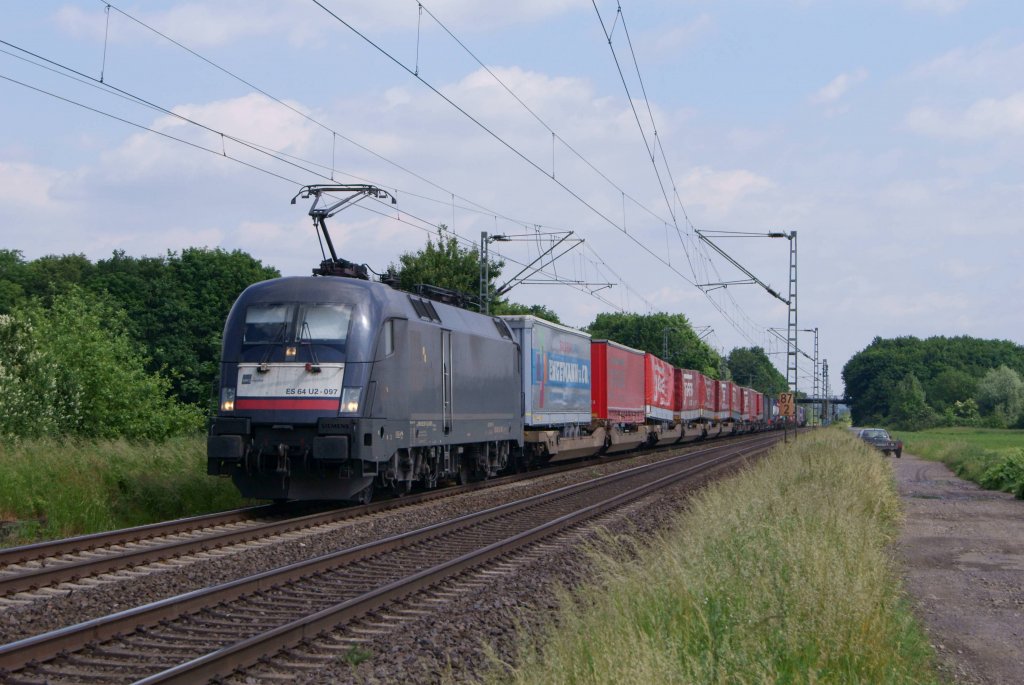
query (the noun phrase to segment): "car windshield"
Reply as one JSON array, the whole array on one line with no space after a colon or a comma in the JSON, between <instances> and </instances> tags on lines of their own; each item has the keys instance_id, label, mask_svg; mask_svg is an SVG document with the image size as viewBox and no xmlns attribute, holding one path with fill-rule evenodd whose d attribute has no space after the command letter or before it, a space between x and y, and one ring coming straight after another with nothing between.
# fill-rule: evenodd
<instances>
[{"instance_id":1,"label":"car windshield","mask_svg":"<svg viewBox=\"0 0 1024 685\"><path fill-rule=\"evenodd\" d=\"M861 437L866 439L873 438L890 439L886 431L881 429L866 429L861 432Z\"/></svg>"}]
</instances>

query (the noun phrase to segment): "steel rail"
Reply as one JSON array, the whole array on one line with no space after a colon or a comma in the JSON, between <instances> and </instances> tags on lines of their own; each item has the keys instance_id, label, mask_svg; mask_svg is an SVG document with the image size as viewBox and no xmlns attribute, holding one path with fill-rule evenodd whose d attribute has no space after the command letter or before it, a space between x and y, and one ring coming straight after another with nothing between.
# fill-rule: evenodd
<instances>
[{"instance_id":1,"label":"steel rail","mask_svg":"<svg viewBox=\"0 0 1024 685\"><path fill-rule=\"evenodd\" d=\"M134 685L181 684L187 684L221 677L323 632L394 601L423 590L451 577L554 535L583 521L736 458L766 450L776 442L778 438L746 454L740 449L673 473L584 507L451 560L447 561L305 617L140 680Z\"/></svg>"},{"instance_id":2,"label":"steel rail","mask_svg":"<svg viewBox=\"0 0 1024 685\"><path fill-rule=\"evenodd\" d=\"M267 505L84 536L5 550L0 555L0 564L6 557L21 559L8 565L47 558L37 555L26 559L25 555L38 552L53 556L98 550L105 546L143 542L148 539L184 533L194 533L203 529L257 519L261 513L268 516L280 513L288 518L240 529L221 531L188 539L143 546L100 557L91 556L69 561L60 560L7 575L0 568L0 597L105 573L128 569L142 565L268 537L329 524L490 487L546 475L551 475L588 466L595 462L579 462L551 468L517 474L355 506L351 506L295 517L288 517L287 509L279 505ZM636 453L625 453L596 463L605 463L635 457ZM672 445L676 449L686 445Z\"/></svg>"},{"instance_id":3,"label":"steel rail","mask_svg":"<svg viewBox=\"0 0 1024 685\"><path fill-rule=\"evenodd\" d=\"M195 531L202 528L234 523L273 513L277 505L259 505L249 507L114 530L0 549L0 567L4 567L51 557L90 551L98 548L136 542L150 538Z\"/></svg>"},{"instance_id":4,"label":"steel rail","mask_svg":"<svg viewBox=\"0 0 1024 685\"><path fill-rule=\"evenodd\" d=\"M194 591L0 646L0 667L9 671L17 670L31 662L48 660L61 653L76 651L93 641L101 641L132 632L141 626L149 626L263 590L267 590L363 559L440 536L476 523L493 519L531 507L540 502L568 496L659 469L669 468L683 462L718 451L725 451L723 458L732 458L748 450L774 444L780 438L771 438L747 441L739 445L734 442L692 452L650 464L636 467L578 484L564 486L558 489L387 538L232 581L210 588Z\"/></svg>"},{"instance_id":5,"label":"steel rail","mask_svg":"<svg viewBox=\"0 0 1024 685\"><path fill-rule=\"evenodd\" d=\"M177 540L120 552L102 557L88 557L70 561L56 561L36 568L26 569L10 575L0 575L0 597L108 572L132 568L141 565L281 534L342 521L506 483L578 468L577 464L545 470L518 474L374 502L364 505L348 506L234 530L221 531L187 540ZM55 542L51 554L65 554L102 549L101 545L79 548L74 546L80 539L103 540L107 546L146 541L148 531L153 538L182 533L192 533L219 525L253 520L256 516L245 516L243 512L264 509L268 515L279 512L287 516L286 510L278 505L265 506L138 527ZM48 543L29 546L44 549ZM192 521L201 524L190 528Z\"/></svg>"}]
</instances>

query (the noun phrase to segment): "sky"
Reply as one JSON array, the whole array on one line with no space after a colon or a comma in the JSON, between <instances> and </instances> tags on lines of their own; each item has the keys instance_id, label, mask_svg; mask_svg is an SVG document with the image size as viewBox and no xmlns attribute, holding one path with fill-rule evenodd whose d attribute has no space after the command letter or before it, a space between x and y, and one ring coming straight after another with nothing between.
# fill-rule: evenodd
<instances>
[{"instance_id":1,"label":"sky","mask_svg":"<svg viewBox=\"0 0 1024 685\"><path fill-rule=\"evenodd\" d=\"M156 256L194 246L242 250L287 275L306 275L322 258L305 199L289 203L304 183L371 183L395 195L396 204L367 199L328 220L338 255L381 272L403 253L420 249L441 223L472 247L484 231L513 237L489 246L506 263L502 283L569 231L576 246L509 294L510 300L552 307L568 325L587 326L600 311L681 312L723 354L738 346L761 345L784 373L786 306L699 240L699 230L766 285L787 298L791 244L796 244L798 328L818 330L819 358L828 360L832 390L842 394L841 367L875 337L961 335L1024 341L1024 4L1013 0L621 0L424 1L254 0L106 2L40 2L0 6L0 248L21 250L27 260L50 254ZM812 390L812 362L800 357L800 390ZM813 357L814 333L800 332L799 347Z\"/></svg>"}]
</instances>

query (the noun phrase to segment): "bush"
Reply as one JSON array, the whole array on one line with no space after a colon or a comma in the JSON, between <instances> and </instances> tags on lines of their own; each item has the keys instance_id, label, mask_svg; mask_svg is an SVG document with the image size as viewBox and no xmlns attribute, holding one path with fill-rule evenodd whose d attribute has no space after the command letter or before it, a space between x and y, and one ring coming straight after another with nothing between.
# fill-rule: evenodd
<instances>
[{"instance_id":1,"label":"bush","mask_svg":"<svg viewBox=\"0 0 1024 685\"><path fill-rule=\"evenodd\" d=\"M159 439L201 430L204 415L196 406L180 404L169 395L170 384L163 376L145 372L145 359L129 335L124 313L98 297L74 286L54 296L48 309L36 301L0 318L0 435L11 437L35 437L65 435L100 438Z\"/></svg>"},{"instance_id":2,"label":"bush","mask_svg":"<svg viewBox=\"0 0 1024 685\"><path fill-rule=\"evenodd\" d=\"M987 489L1011 492L1019 499L1024 499L1024 449L1020 449L1015 452L1004 456L1002 460L990 466L982 475L979 480L979 484Z\"/></svg>"}]
</instances>

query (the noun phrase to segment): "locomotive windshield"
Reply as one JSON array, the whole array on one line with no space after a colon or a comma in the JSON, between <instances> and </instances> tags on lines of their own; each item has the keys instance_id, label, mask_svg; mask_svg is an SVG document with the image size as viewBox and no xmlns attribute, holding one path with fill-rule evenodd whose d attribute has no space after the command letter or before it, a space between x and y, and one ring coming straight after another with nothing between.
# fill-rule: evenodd
<instances>
[{"instance_id":1,"label":"locomotive windshield","mask_svg":"<svg viewBox=\"0 0 1024 685\"><path fill-rule=\"evenodd\" d=\"M269 345L296 342L320 342L344 345L347 338L353 306L347 304L325 303L310 304L302 303L277 303L273 304L253 304L246 308L245 325L242 342L247 345Z\"/></svg>"},{"instance_id":2,"label":"locomotive windshield","mask_svg":"<svg viewBox=\"0 0 1024 685\"><path fill-rule=\"evenodd\" d=\"M345 341L348 332L352 309L351 305L337 304L317 304L315 305L306 305L300 308L301 320L298 337L302 340Z\"/></svg>"}]
</instances>

